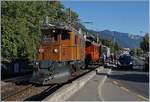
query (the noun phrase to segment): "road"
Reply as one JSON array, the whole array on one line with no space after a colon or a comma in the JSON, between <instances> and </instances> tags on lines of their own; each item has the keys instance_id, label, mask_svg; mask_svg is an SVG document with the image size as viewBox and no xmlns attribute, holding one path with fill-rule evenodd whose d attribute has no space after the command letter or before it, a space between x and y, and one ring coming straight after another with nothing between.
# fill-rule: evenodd
<instances>
[{"instance_id":1,"label":"road","mask_svg":"<svg viewBox=\"0 0 150 102\"><path fill-rule=\"evenodd\" d=\"M139 58L133 57L133 64L135 65L133 70L129 70L123 69L124 70L116 69L112 69L111 73L109 74L104 86L105 86L103 90L103 92L104 94L109 92L110 93L112 93L112 96L114 96L114 97L110 97L109 98L107 97L104 95L104 98L105 96L107 101L107 99L108 98L108 100L115 100L114 98L116 97L114 95L119 94L118 95L118 97L122 97L121 99L123 100L120 100L120 98L116 98L120 101L122 101L126 100L125 96L124 98L122 93L122 96L121 94L114 91L113 90L114 87L117 87L123 89L123 90L128 92L128 93L133 95L133 97L135 96L135 98L134 98L129 99L129 96L128 99L129 100L135 100L136 98L136 96L144 100L147 100L149 97L149 74L148 72L144 72L142 71L143 67L144 61L140 60ZM111 87L111 88L108 92L108 88L106 87ZM114 92L115 94L113 94Z\"/></svg>"},{"instance_id":2,"label":"road","mask_svg":"<svg viewBox=\"0 0 150 102\"><path fill-rule=\"evenodd\" d=\"M109 84L113 83L115 86L116 88L116 86L120 88L122 88L126 91L130 91L130 95L131 94L134 96L142 97L144 100L148 99L149 95L149 79L148 72L140 72L136 70L137 71L117 70L112 70L112 71L108 77L105 83L105 84L107 84L103 86L105 86L108 84ZM110 91L116 95L117 94L114 90L114 93L113 90L108 90ZM120 97L124 96L123 95L122 96L119 92L118 96ZM108 91L107 87L105 91ZM110 99L114 100L113 98ZM124 100L119 100L122 101ZM112 95L113 97L113 94Z\"/></svg>"},{"instance_id":3,"label":"road","mask_svg":"<svg viewBox=\"0 0 150 102\"><path fill-rule=\"evenodd\" d=\"M110 73L108 74L105 73L105 75L103 72L97 73L97 75L86 84L84 88L83 88L78 92L68 99L68 101L148 101L149 99L149 74L148 72L144 72L140 69L143 69L141 65L143 65L144 62L138 59L139 58L134 58L134 65L139 65L141 66L137 66L132 70L126 70L112 69ZM101 85L102 81L104 76L108 76L102 86ZM101 86L101 88L99 87Z\"/></svg>"}]
</instances>

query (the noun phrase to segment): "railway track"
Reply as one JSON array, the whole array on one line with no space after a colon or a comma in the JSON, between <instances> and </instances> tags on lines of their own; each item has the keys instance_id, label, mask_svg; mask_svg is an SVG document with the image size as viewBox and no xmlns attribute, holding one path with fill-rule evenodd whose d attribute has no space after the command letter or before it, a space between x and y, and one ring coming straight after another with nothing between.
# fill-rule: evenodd
<instances>
[{"instance_id":1,"label":"railway track","mask_svg":"<svg viewBox=\"0 0 150 102\"><path fill-rule=\"evenodd\" d=\"M75 75L66 83L61 84L57 85L59 84L48 85L42 86L38 86L30 84L25 86L24 87L19 89L15 91L11 91L11 93L10 94L6 94L9 92L5 92L1 93L2 99L1 97L2 101L41 101L54 92L58 89L62 87L64 85L73 81L86 74L94 70L95 70L96 66L95 68L93 68L90 70L84 70L80 72L77 72L76 75Z\"/></svg>"},{"instance_id":2,"label":"railway track","mask_svg":"<svg viewBox=\"0 0 150 102\"><path fill-rule=\"evenodd\" d=\"M12 98L16 96L30 88L34 86L33 85L29 85L25 87L14 92L12 92L8 94L6 93L8 92L2 93L2 97L1 95L2 99L1 97L2 101L8 101Z\"/></svg>"},{"instance_id":3,"label":"railway track","mask_svg":"<svg viewBox=\"0 0 150 102\"><path fill-rule=\"evenodd\" d=\"M1 81L1 86L3 90L6 86L7 87L13 86L17 84L17 85L23 83L24 83L24 82L29 80L32 74L28 74L30 75L26 75L18 77L8 79L2 80Z\"/></svg>"}]
</instances>

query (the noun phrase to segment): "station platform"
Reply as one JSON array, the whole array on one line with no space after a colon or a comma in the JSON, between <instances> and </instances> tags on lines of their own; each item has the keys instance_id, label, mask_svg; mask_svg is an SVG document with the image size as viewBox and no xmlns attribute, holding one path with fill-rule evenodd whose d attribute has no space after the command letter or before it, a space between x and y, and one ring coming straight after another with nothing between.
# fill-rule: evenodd
<instances>
[{"instance_id":1,"label":"station platform","mask_svg":"<svg viewBox=\"0 0 150 102\"><path fill-rule=\"evenodd\" d=\"M122 87L119 87L112 83L107 76L110 74L111 74L111 69L104 68L104 69L96 73L96 74L92 79L87 82L83 88L78 91L66 100L67 101L143 101L143 99L138 96L138 98L133 92L129 92L126 88Z\"/></svg>"},{"instance_id":2,"label":"station platform","mask_svg":"<svg viewBox=\"0 0 150 102\"><path fill-rule=\"evenodd\" d=\"M66 85L58 90L56 92L45 99L42 101L125 101L123 100L130 101L142 101L144 100L138 97L132 92L129 93L126 89L122 87L120 88L114 84L112 84L112 81L109 81L109 77L108 76L112 73L111 69L107 68L105 68L101 66L102 67L100 67L84 76L76 80L71 83Z\"/></svg>"},{"instance_id":3,"label":"station platform","mask_svg":"<svg viewBox=\"0 0 150 102\"><path fill-rule=\"evenodd\" d=\"M102 98L100 90L101 90L101 86L103 85L105 80L106 80L108 72L109 74L111 70L109 69L102 69L104 70L97 71L96 74L92 79L88 81L86 85L80 90L73 95L68 99L66 100L69 101L103 101L103 98Z\"/></svg>"}]
</instances>

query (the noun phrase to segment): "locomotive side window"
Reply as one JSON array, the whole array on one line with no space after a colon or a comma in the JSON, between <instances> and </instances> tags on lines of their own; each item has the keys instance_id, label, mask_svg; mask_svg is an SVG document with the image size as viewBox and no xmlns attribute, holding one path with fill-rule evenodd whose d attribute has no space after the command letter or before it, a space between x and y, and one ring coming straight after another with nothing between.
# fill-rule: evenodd
<instances>
[{"instance_id":1,"label":"locomotive side window","mask_svg":"<svg viewBox=\"0 0 150 102\"><path fill-rule=\"evenodd\" d=\"M61 39L64 40L69 40L70 38L70 34L66 33L64 33L61 35Z\"/></svg>"},{"instance_id":2,"label":"locomotive side window","mask_svg":"<svg viewBox=\"0 0 150 102\"><path fill-rule=\"evenodd\" d=\"M48 34L44 34L43 37L42 41L45 42L47 42L51 40L52 39L51 35Z\"/></svg>"}]
</instances>

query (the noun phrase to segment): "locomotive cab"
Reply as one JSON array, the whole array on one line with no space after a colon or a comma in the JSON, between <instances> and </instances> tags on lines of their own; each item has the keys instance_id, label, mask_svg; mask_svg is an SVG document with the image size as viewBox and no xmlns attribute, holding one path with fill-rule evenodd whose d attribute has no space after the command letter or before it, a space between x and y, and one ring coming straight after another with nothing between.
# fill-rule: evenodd
<instances>
[{"instance_id":1,"label":"locomotive cab","mask_svg":"<svg viewBox=\"0 0 150 102\"><path fill-rule=\"evenodd\" d=\"M41 60L46 60L57 61L61 61L61 45L64 45L64 43L69 43L70 41L71 34L67 31L59 29L47 29L49 30L45 29L47 30L42 30L42 39L41 44L39 48L38 58L36 59Z\"/></svg>"}]
</instances>

